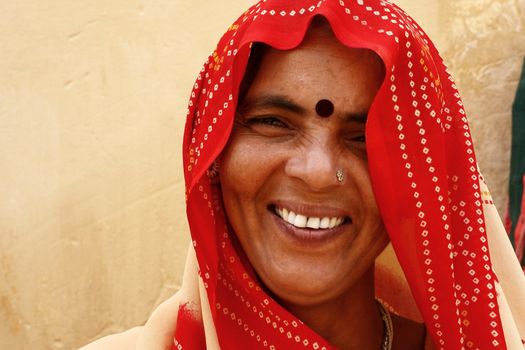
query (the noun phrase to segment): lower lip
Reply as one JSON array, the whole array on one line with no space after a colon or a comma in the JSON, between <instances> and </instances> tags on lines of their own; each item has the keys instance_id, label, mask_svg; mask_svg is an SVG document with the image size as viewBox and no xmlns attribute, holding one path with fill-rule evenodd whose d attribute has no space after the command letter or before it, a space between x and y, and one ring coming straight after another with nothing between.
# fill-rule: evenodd
<instances>
[{"instance_id":1,"label":"lower lip","mask_svg":"<svg viewBox=\"0 0 525 350\"><path fill-rule=\"evenodd\" d=\"M323 244L331 241L342 234L347 228L347 224L343 224L333 228L329 229L321 229L299 228L283 220L282 218L275 214L271 213L274 220L276 224L285 234L293 239L298 242L305 244Z\"/></svg>"}]
</instances>

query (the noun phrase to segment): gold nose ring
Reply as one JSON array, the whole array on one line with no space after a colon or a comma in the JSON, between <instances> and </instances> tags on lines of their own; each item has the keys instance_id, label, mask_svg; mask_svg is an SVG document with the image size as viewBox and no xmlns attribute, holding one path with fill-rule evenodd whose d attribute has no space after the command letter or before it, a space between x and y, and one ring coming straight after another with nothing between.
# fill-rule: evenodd
<instances>
[{"instance_id":1,"label":"gold nose ring","mask_svg":"<svg viewBox=\"0 0 525 350\"><path fill-rule=\"evenodd\" d=\"M337 179L341 184L344 180L344 174L342 170L340 169L338 171L337 169L336 175Z\"/></svg>"}]
</instances>

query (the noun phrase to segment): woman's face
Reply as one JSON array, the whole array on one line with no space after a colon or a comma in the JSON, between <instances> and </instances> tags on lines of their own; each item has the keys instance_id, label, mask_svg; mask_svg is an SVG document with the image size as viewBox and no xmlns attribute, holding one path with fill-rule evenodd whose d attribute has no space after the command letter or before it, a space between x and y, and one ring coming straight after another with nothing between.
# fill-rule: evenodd
<instances>
[{"instance_id":1,"label":"woman's face","mask_svg":"<svg viewBox=\"0 0 525 350\"><path fill-rule=\"evenodd\" d=\"M383 79L383 67L379 58L371 51L344 47L327 31L311 30L300 47L290 51L268 50L262 59L260 69L239 108L236 122L229 141L221 157L220 179L227 216L239 240L253 267L264 284L281 300L300 305L313 305L344 295L373 265L374 260L385 246L387 241L370 182L365 145L365 123L367 113ZM316 103L323 99L329 99L336 108L329 118L321 118L316 112ZM339 169L343 171L344 179L341 183L336 175Z\"/></svg>"}]
</instances>

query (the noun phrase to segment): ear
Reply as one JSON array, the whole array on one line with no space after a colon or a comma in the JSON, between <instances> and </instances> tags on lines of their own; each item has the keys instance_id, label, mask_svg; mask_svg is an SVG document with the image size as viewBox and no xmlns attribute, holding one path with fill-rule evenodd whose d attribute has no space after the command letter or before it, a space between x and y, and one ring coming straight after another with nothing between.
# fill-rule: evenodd
<instances>
[{"instance_id":1,"label":"ear","mask_svg":"<svg viewBox=\"0 0 525 350\"><path fill-rule=\"evenodd\" d=\"M210 185L215 185L219 184L220 180L219 174L220 166L220 156L219 158L215 159L208 169L207 171L207 175L210 181Z\"/></svg>"}]
</instances>

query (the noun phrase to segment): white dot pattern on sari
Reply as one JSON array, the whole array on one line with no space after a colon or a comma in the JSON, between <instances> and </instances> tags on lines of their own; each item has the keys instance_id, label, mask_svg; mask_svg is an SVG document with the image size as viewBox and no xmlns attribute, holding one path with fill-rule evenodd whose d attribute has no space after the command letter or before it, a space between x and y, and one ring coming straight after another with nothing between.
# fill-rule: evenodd
<instances>
[{"instance_id":1,"label":"white dot pattern on sari","mask_svg":"<svg viewBox=\"0 0 525 350\"><path fill-rule=\"evenodd\" d=\"M490 260L482 206L491 203L480 191L480 179L465 111L455 84L434 47L422 29L400 8L388 1L374 0L337 0L307 1L263 0L250 8L230 27L200 72L190 98L185 134L184 157L188 210L199 214L189 219L202 279L213 303L221 345L227 348L228 340L220 337L222 333L235 336L243 344L272 349L332 349L330 345L286 311L260 288L254 277L245 268L231 241L221 203L220 190L211 184L205 173L226 143L235 113L237 88L249 54L249 43L260 38L269 45L292 48L300 42L300 35L279 35L276 29L273 40L265 33L282 24L297 30L315 15L325 15L336 32L358 46L374 49L384 60L387 71L375 115L369 115L369 122L386 134L394 136L388 142L370 138L386 150L385 164L395 164L383 172L396 179L400 194L384 195L381 204L396 213L395 206L403 207L414 224L404 232L397 223L390 223L395 214L386 217L386 225L402 264L412 261L419 261L418 272L406 277L419 287L413 289L428 329L439 349L503 348L504 341L495 288L496 281ZM374 163L371 168L372 179L383 185L386 193L393 192L385 185L391 182L377 171L381 166ZM410 252L403 245L403 235L411 234L415 243ZM378 154L370 153L371 159L381 159Z\"/></svg>"}]
</instances>

